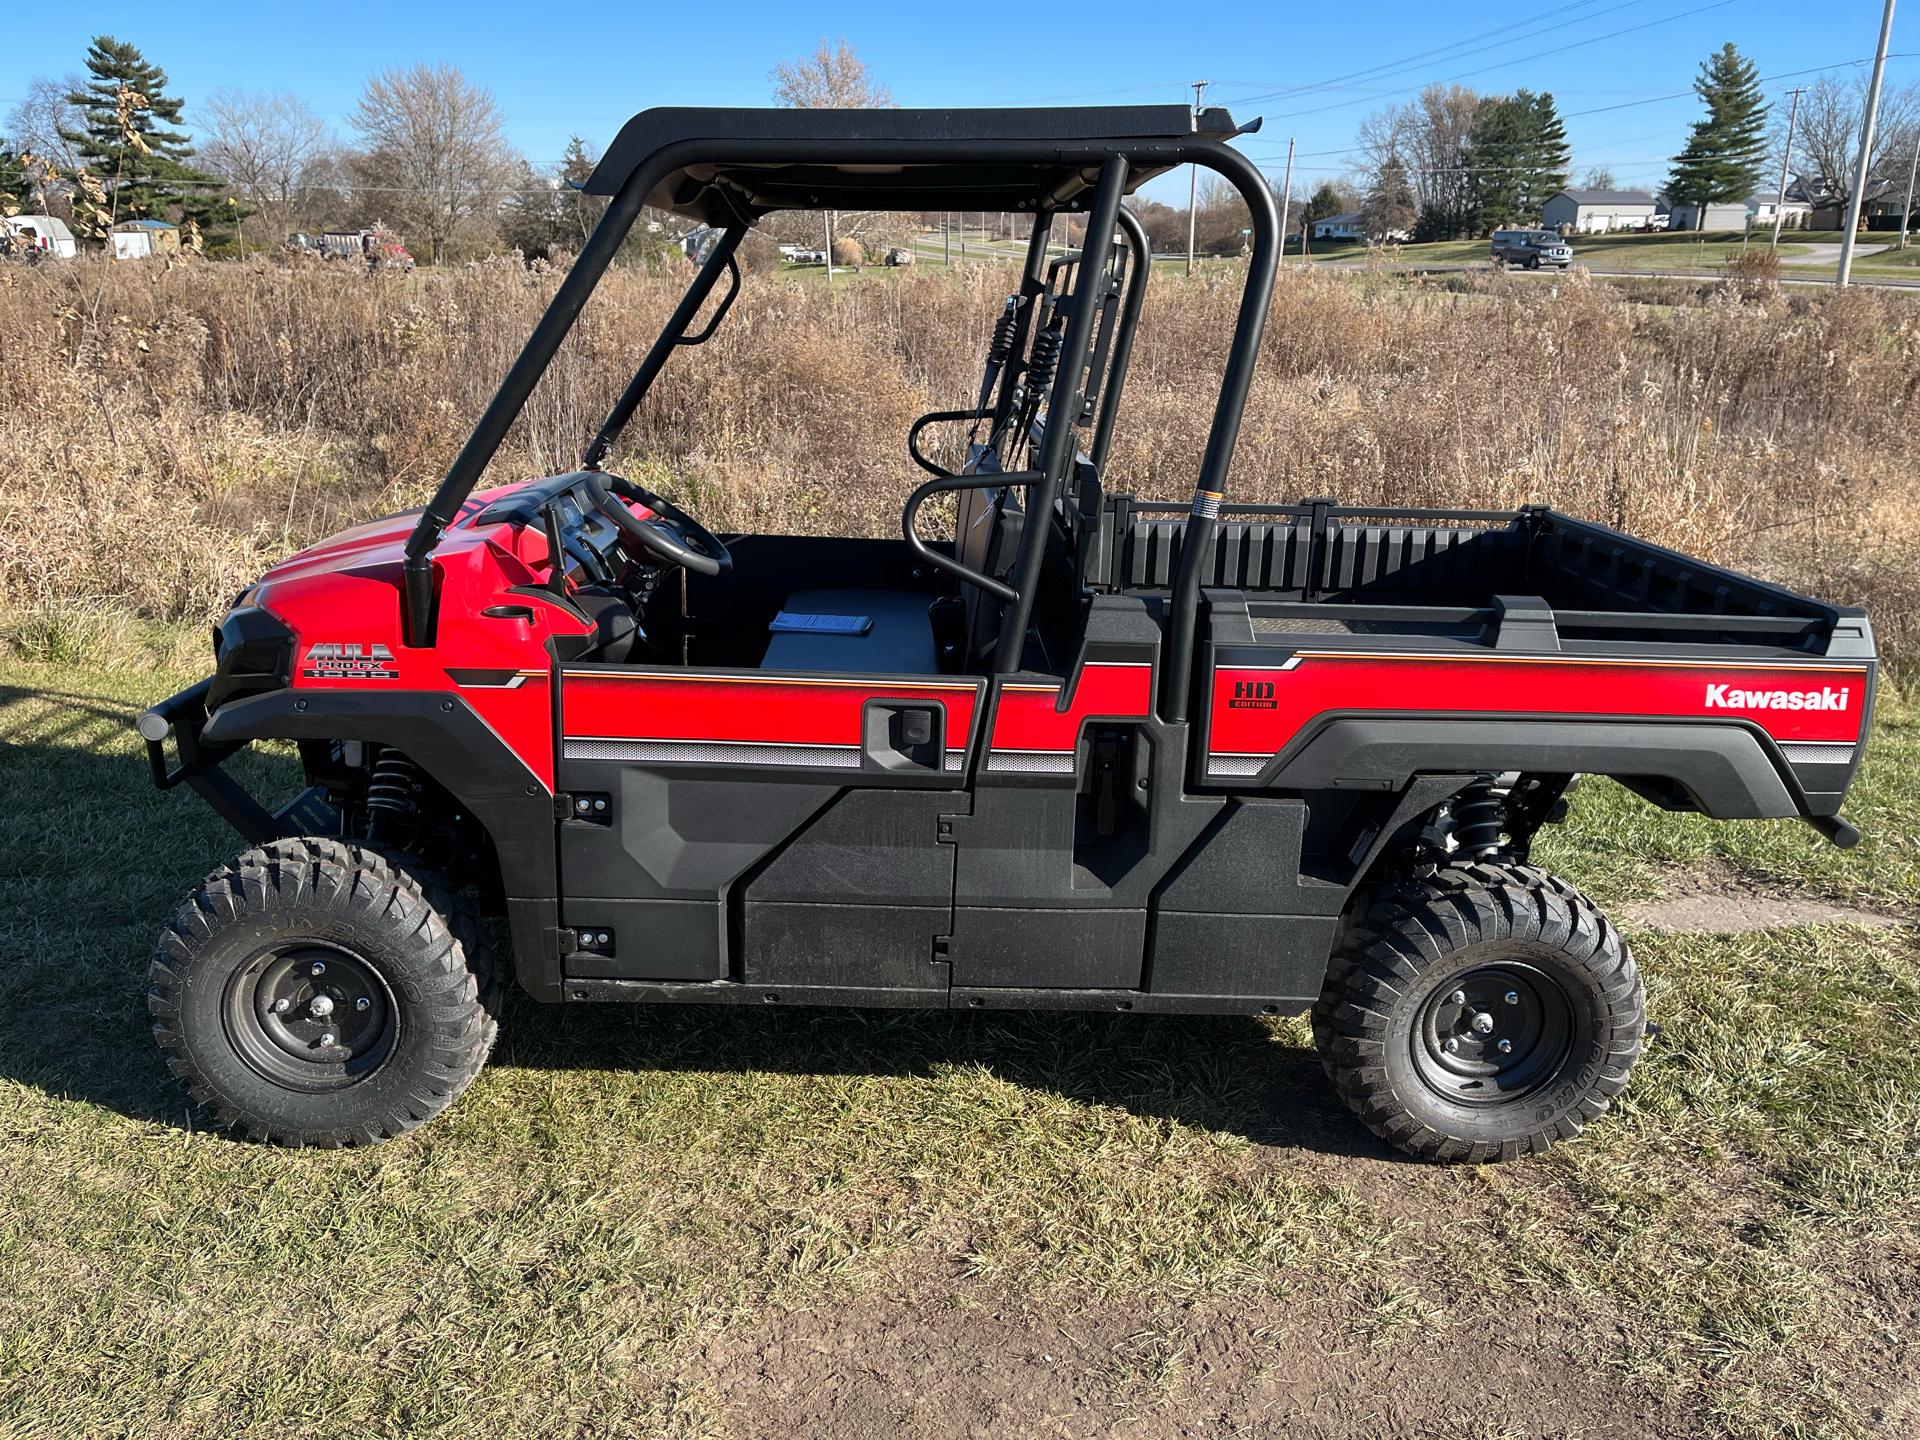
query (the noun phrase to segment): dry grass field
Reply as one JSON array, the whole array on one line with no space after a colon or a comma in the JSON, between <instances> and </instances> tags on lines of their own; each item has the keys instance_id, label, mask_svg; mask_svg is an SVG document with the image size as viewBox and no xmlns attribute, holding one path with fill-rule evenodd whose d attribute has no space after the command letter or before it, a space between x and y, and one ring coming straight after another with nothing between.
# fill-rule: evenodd
<instances>
[{"instance_id":1,"label":"dry grass field","mask_svg":"<svg viewBox=\"0 0 1920 1440\"><path fill-rule=\"evenodd\" d=\"M1657 811L1607 781L1585 785L1538 854L1626 921L1660 1030L1623 1101L1577 1143L1505 1167L1420 1166L1373 1140L1324 1085L1304 1019L508 1006L494 1060L457 1107L418 1133L366 1152L280 1152L229 1140L169 1077L150 1040L143 973L155 931L180 894L238 844L193 796L151 789L132 716L205 670L205 619L272 560L350 522L425 498L556 281L503 263L397 279L256 265L0 271L0 753L0 1440L474 1437L1378 1437L1888 1440L1920 1431L1920 709L1890 683L1848 812L1867 839L1843 854L1795 822L1714 823ZM1873 609L1882 642L1912 650L1920 571L1920 303L1898 294L1780 295L1761 285L1682 305L1646 304L1601 283L1283 275L1236 466L1236 498L1555 505ZM750 285L714 342L677 358L616 459L723 527L890 534L913 475L901 442L913 416L968 394L1006 272ZM1160 497L1191 488L1238 286L1155 278L1112 481ZM613 275L491 472L499 481L570 466L674 299L674 280ZM1849 904L1869 923L1675 935L1634 924L1632 905L1718 885ZM298 784L290 749L262 745L233 766L264 799Z\"/></svg>"},{"instance_id":2,"label":"dry grass field","mask_svg":"<svg viewBox=\"0 0 1920 1440\"><path fill-rule=\"evenodd\" d=\"M1538 500L1837 598L1873 605L1885 636L1902 644L1920 589L1920 301L1871 291L1785 296L1765 286L1729 287L1703 304L1648 305L1576 276L1554 286L1451 276L1446 286L1291 270L1282 277L1235 463L1233 499L1284 500L1324 493L1350 503L1503 505ZM271 560L352 521L422 502L459 445L557 281L505 261L403 279L265 264L160 268L92 265L7 271L0 281L0 603L23 615L77 605L196 620L220 608ZM756 276L713 342L675 358L614 460L725 528L891 535L914 475L902 442L915 415L969 397L1009 271L972 268L960 276L869 276L833 288ZM1110 483L1158 499L1191 492L1239 289L1229 269L1198 283L1155 277L1115 444ZM682 277L616 272L605 282L490 473L499 482L571 467L678 295Z\"/></svg>"}]
</instances>

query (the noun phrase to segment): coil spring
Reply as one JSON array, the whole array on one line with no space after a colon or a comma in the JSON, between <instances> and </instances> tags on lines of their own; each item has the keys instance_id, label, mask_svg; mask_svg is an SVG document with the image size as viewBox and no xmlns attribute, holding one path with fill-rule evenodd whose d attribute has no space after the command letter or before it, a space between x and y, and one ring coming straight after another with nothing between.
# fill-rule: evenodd
<instances>
[{"instance_id":1,"label":"coil spring","mask_svg":"<svg viewBox=\"0 0 1920 1440\"><path fill-rule=\"evenodd\" d=\"M1009 297L1005 311L996 322L989 350L989 361L996 365L1004 365L1011 353L1014 341L1017 322L1018 297Z\"/></svg>"},{"instance_id":2,"label":"coil spring","mask_svg":"<svg viewBox=\"0 0 1920 1440\"><path fill-rule=\"evenodd\" d=\"M1503 799L1495 791L1490 777L1482 777L1457 795L1451 807L1454 823L1453 833L1461 851L1479 858L1499 851L1501 834L1507 819Z\"/></svg>"},{"instance_id":3,"label":"coil spring","mask_svg":"<svg viewBox=\"0 0 1920 1440\"><path fill-rule=\"evenodd\" d=\"M414 797L421 787L420 773L417 766L400 751L384 747L372 766L365 804L368 810L398 815L412 813L416 807Z\"/></svg>"},{"instance_id":4,"label":"coil spring","mask_svg":"<svg viewBox=\"0 0 1920 1440\"><path fill-rule=\"evenodd\" d=\"M1030 394L1037 394L1052 383L1064 343L1063 331L1048 328L1035 337L1026 379L1026 387Z\"/></svg>"}]
</instances>

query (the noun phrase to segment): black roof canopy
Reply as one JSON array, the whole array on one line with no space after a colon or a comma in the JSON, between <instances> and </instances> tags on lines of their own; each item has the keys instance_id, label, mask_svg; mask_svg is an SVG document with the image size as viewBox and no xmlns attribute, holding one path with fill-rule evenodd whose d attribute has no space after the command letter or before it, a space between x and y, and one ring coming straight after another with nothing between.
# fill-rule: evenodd
<instances>
[{"instance_id":1,"label":"black roof canopy","mask_svg":"<svg viewBox=\"0 0 1920 1440\"><path fill-rule=\"evenodd\" d=\"M646 203L710 225L748 223L781 209L893 210L962 209L1028 212L1046 205L1073 211L1089 202L1101 161L1114 154L1128 158L1128 191L1176 166L1178 150L1198 140L1223 141L1237 132L1229 112L1214 107L1195 115L1184 105L1003 109L815 109L655 108L626 122L584 187L589 194L614 196L637 168L664 151L685 149L685 159L650 190Z\"/></svg>"}]
</instances>

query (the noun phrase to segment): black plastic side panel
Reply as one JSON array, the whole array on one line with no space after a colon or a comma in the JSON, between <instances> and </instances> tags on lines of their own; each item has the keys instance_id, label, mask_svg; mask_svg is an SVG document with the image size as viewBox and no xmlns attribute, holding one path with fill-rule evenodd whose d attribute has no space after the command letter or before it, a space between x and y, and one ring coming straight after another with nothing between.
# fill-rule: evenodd
<instances>
[{"instance_id":1,"label":"black plastic side panel","mask_svg":"<svg viewBox=\"0 0 1920 1440\"><path fill-rule=\"evenodd\" d=\"M1243 913L1191 913L1157 909L1150 976L1154 994L1264 997L1285 996L1307 1003L1320 991L1339 922L1336 915L1311 916Z\"/></svg>"},{"instance_id":2,"label":"black plastic side panel","mask_svg":"<svg viewBox=\"0 0 1920 1440\"><path fill-rule=\"evenodd\" d=\"M945 1007L949 980L949 966L934 952L935 940L945 934L951 923L950 907L812 904L777 902L746 905L743 952L744 983L756 986L792 985L887 988L912 992L920 1004Z\"/></svg>"},{"instance_id":3,"label":"black plastic side panel","mask_svg":"<svg viewBox=\"0 0 1920 1440\"><path fill-rule=\"evenodd\" d=\"M847 791L737 888L742 974L748 984L903 988L919 994L921 1003L944 1006L949 968L934 947L951 930L954 846L941 840L941 818L968 811L965 792L862 789Z\"/></svg>"},{"instance_id":4,"label":"black plastic side panel","mask_svg":"<svg viewBox=\"0 0 1920 1440\"><path fill-rule=\"evenodd\" d=\"M726 977L723 910L719 900L578 898L568 897L561 904L564 925L577 933L594 932L611 935L610 952L581 950L564 957L567 982L577 978L624 978L670 980L718 980Z\"/></svg>"},{"instance_id":5,"label":"black plastic side panel","mask_svg":"<svg viewBox=\"0 0 1920 1440\"><path fill-rule=\"evenodd\" d=\"M609 825L569 820L560 826L561 860L568 897L597 897L719 900L727 884L783 841L838 792L835 784L699 778L612 761L566 760L559 767L563 790L609 795L612 806Z\"/></svg>"},{"instance_id":6,"label":"black plastic side panel","mask_svg":"<svg viewBox=\"0 0 1920 1440\"><path fill-rule=\"evenodd\" d=\"M1336 718L1285 759L1266 782L1269 788L1293 790L1403 788L1418 771L1476 772L1529 771L1663 777L1686 789L1706 814L1718 819L1795 817L1803 812L1793 792L1751 728L1740 725L1638 721L1628 724L1550 720Z\"/></svg>"},{"instance_id":7,"label":"black plastic side panel","mask_svg":"<svg viewBox=\"0 0 1920 1440\"><path fill-rule=\"evenodd\" d=\"M1141 983L1146 927L1145 909L1003 909L975 908L956 914L956 927L950 950L954 987L1056 988L1137 990Z\"/></svg>"}]
</instances>

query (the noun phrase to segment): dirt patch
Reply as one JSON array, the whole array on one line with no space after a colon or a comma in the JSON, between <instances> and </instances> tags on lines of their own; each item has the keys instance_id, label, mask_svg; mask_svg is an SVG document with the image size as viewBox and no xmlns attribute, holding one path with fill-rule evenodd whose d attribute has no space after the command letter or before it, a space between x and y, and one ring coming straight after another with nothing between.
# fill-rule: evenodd
<instances>
[{"instance_id":1,"label":"dirt patch","mask_svg":"<svg viewBox=\"0 0 1920 1440\"><path fill-rule=\"evenodd\" d=\"M1828 924L1848 924L1872 928L1889 928L1909 923L1909 917L1855 907L1818 897L1721 864L1680 871L1668 876L1664 898L1622 906L1618 917L1627 924L1664 933L1732 934Z\"/></svg>"},{"instance_id":2,"label":"dirt patch","mask_svg":"<svg viewBox=\"0 0 1920 1440\"><path fill-rule=\"evenodd\" d=\"M1043 1304L990 1296L965 1283L840 1310L783 1312L713 1343L687 1381L721 1411L726 1433L747 1440L833 1435L838 1440L970 1440L1011 1435L1069 1437L1525 1435L1531 1437L1675 1436L1693 1433L1693 1418L1628 1391L1616 1371L1587 1357L1592 1335L1611 1331L1611 1319L1584 1315L1561 1294L1539 1306L1469 1297L1450 1311L1413 1305L1404 1321L1381 1333L1382 1306L1318 1281L1286 1299L1210 1301L1169 1309Z\"/></svg>"}]
</instances>

